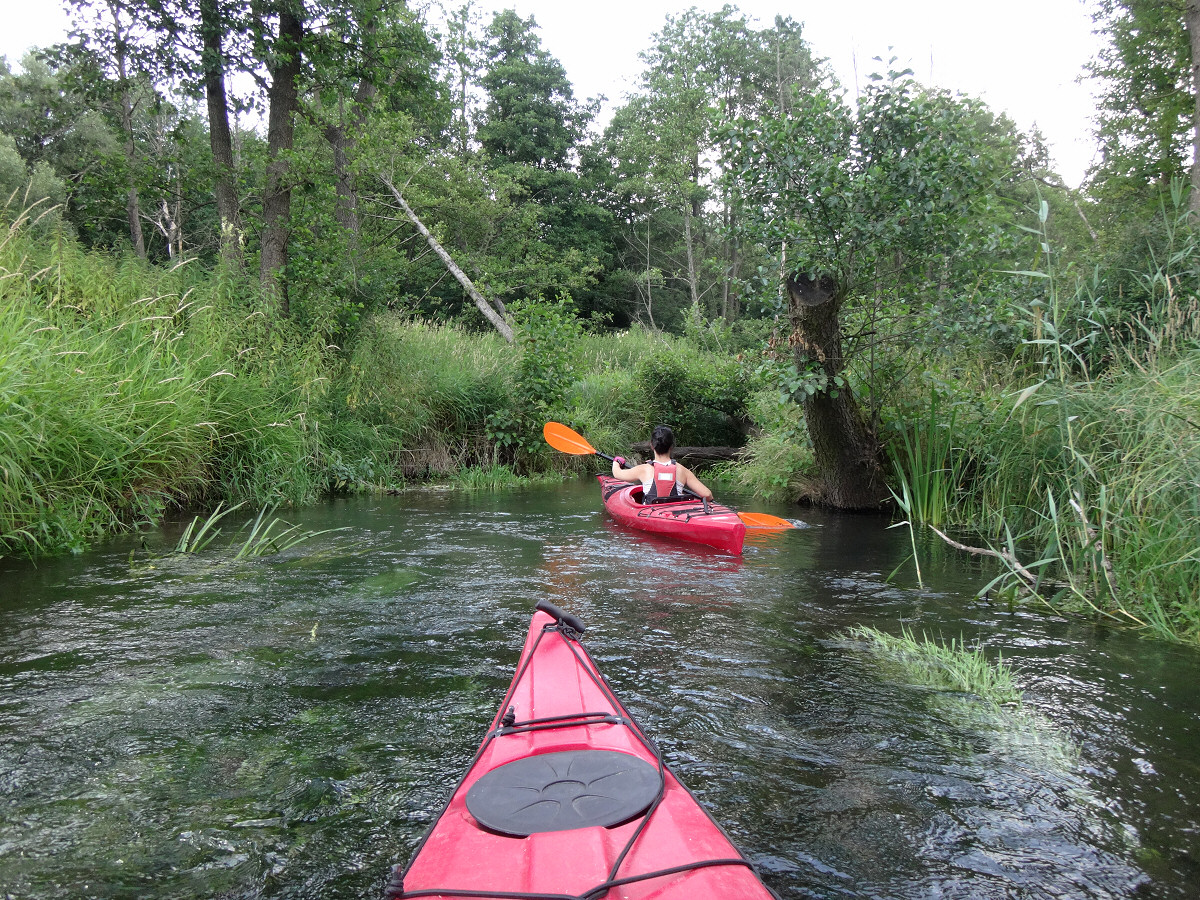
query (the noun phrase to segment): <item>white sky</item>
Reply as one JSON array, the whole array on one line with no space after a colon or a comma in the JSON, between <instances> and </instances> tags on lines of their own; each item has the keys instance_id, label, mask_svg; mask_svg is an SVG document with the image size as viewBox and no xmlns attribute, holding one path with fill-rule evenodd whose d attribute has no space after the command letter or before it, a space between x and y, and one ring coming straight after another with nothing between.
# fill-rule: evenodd
<instances>
[{"instance_id":1,"label":"white sky","mask_svg":"<svg viewBox=\"0 0 1200 900\"><path fill-rule=\"evenodd\" d=\"M896 56L901 67L911 67L921 81L981 98L994 109L1007 112L1022 129L1037 125L1048 141L1058 171L1070 185L1078 185L1095 154L1092 136L1095 104L1090 86L1078 83L1085 64L1101 47L1090 17L1094 0L1009 0L1001 5L958 0L742 0L733 5L764 28L772 23L776 12L805 23L804 34L816 56L828 58L841 81L852 89L881 67L871 58ZM605 94L613 104L634 88L641 66L638 54L649 46L651 34L661 28L667 14L677 14L693 5L708 12L721 9L721 0L608 0L602 4L569 0L481 0L487 20L494 9L513 8L523 17L535 15L544 48L563 63L580 99ZM68 19L56 0L0 0L0 53L15 64L29 47L50 45L64 37Z\"/></svg>"}]
</instances>

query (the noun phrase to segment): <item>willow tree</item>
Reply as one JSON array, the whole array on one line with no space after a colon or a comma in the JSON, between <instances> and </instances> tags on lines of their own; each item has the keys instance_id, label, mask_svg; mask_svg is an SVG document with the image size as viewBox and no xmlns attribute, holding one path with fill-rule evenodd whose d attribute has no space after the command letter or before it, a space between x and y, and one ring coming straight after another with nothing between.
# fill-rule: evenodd
<instances>
[{"instance_id":1,"label":"willow tree","mask_svg":"<svg viewBox=\"0 0 1200 900\"><path fill-rule=\"evenodd\" d=\"M902 311L947 309L958 285L997 265L996 238L1003 215L997 207L997 188L1018 170L1018 146L1010 123L992 116L981 103L917 85L907 72L894 72L867 89L855 110L829 91L795 97L788 111L740 121L726 132L724 151L731 185L742 200L741 216L745 238L776 251L782 285L778 312L786 330L772 342L781 387L802 406L819 476L812 499L841 509L876 507L887 495L877 419L862 409L856 387L865 383L862 367L885 340L913 340L914 320L897 318Z\"/></svg>"}]
</instances>

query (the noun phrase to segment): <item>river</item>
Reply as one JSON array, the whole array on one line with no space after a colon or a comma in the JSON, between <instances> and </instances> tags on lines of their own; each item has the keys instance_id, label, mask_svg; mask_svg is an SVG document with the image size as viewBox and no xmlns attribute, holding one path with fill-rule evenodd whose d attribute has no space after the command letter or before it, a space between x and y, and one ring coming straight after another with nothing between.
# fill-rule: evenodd
<instances>
[{"instance_id":1,"label":"river","mask_svg":"<svg viewBox=\"0 0 1200 900\"><path fill-rule=\"evenodd\" d=\"M907 533L878 519L742 503L804 523L794 531L749 542L741 559L626 531L604 517L594 482L497 493L420 492L333 501L283 515L308 530L341 528L276 556L234 561L221 538L203 554L172 555L180 524L110 542L90 553L40 562L0 559L0 898L379 898L392 863L404 862L474 754L512 674L535 601L547 598L589 624L585 642L613 687L674 768L783 898L1185 898L1200 894L1200 653L1128 632L975 597L990 575L986 564L931 541L919 545L924 586L917 585ZM1025 708L998 712L972 698L913 686L843 633L858 624L981 643L1016 669Z\"/></svg>"}]
</instances>

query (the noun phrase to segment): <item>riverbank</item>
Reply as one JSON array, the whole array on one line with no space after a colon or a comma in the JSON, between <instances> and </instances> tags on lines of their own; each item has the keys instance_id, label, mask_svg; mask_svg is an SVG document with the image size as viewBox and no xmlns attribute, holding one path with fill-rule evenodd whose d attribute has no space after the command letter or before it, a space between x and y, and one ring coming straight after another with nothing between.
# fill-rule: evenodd
<instances>
[{"instance_id":1,"label":"riverbank","mask_svg":"<svg viewBox=\"0 0 1200 900\"><path fill-rule=\"evenodd\" d=\"M607 447L623 448L645 435L648 423L674 415L682 438L702 443L728 439L729 421L741 415L753 386L736 360L692 346L684 339L638 329L618 335L586 335L565 304L527 304L516 311L522 334L514 348L493 334L381 312L334 341L291 321L268 317L251 284L223 271L205 273L188 263L161 270L128 257L82 251L68 239L38 240L16 229L0 249L0 463L5 485L0 504L0 552L37 555L82 550L105 535L158 522L169 508L231 504L299 504L328 494L392 489L410 482L457 478L468 484L500 484L512 477L575 471L582 463L551 451L541 439L541 423L552 417L570 421ZM669 390L691 384L695 400L678 406ZM715 382L723 393L711 400Z\"/></svg>"},{"instance_id":2,"label":"riverbank","mask_svg":"<svg viewBox=\"0 0 1200 900\"><path fill-rule=\"evenodd\" d=\"M732 444L750 436L740 462L719 474L740 490L780 501L800 495L812 464L801 412L761 373L761 323L673 336L637 327L625 332L586 332L566 302L517 304L518 343L508 346L497 335L381 311L338 336L268 316L251 284L225 271L205 272L188 262L162 270L126 257L83 251L66 238L35 238L16 229L0 244L0 409L0 553L36 555L82 550L107 535L160 522L168 510L245 502L258 508L442 479L481 489L576 472L593 462L556 454L540 438L546 419L568 422L599 448L621 453L661 420L676 425L680 444ZM1178 640L1200 641L1200 493L1199 315L1194 303L1165 308L1141 331L1109 337L1098 376L1072 363L1065 308L1039 320L1043 333L1013 356L926 354L922 377L885 384L882 419L895 464L895 488L907 517L1008 556L1012 563L991 592L1037 596L1060 611L1093 615Z\"/></svg>"}]
</instances>

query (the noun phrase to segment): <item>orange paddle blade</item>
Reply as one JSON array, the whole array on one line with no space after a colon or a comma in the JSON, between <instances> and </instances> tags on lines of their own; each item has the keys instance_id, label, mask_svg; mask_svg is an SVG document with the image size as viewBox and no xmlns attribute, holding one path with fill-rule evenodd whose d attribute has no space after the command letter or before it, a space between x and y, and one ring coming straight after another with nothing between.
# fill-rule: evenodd
<instances>
[{"instance_id":1,"label":"orange paddle blade","mask_svg":"<svg viewBox=\"0 0 1200 900\"><path fill-rule=\"evenodd\" d=\"M764 529L783 530L795 528L794 524L782 518L768 514L739 512L738 515L742 522L749 527Z\"/></svg>"},{"instance_id":2,"label":"orange paddle blade","mask_svg":"<svg viewBox=\"0 0 1200 900\"><path fill-rule=\"evenodd\" d=\"M543 430L544 438L551 447L561 452L574 455L588 455L596 453L595 449L580 435L566 426L556 422L546 422Z\"/></svg>"}]
</instances>

